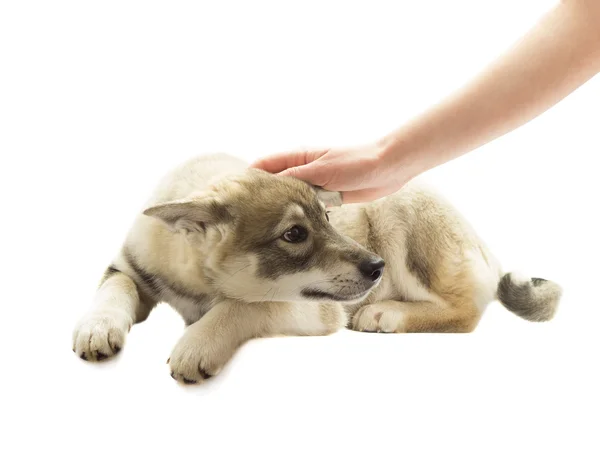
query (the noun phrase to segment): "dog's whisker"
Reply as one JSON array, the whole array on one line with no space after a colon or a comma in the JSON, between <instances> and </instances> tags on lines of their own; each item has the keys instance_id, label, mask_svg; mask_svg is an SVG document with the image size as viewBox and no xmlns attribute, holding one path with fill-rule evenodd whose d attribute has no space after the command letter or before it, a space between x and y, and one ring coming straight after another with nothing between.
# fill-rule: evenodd
<instances>
[{"instance_id":1,"label":"dog's whisker","mask_svg":"<svg viewBox=\"0 0 600 452\"><path fill-rule=\"evenodd\" d=\"M251 266L251 264L248 264L243 267L237 270L228 276L228 278L224 280L224 281L217 285L217 287L219 290L223 289L225 284L231 280L235 275L245 270Z\"/></svg>"}]
</instances>

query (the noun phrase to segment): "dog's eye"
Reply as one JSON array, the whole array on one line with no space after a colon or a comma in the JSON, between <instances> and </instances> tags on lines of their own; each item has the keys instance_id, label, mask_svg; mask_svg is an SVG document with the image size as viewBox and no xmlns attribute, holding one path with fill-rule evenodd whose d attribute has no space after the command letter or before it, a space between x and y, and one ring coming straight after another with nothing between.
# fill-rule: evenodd
<instances>
[{"instance_id":1,"label":"dog's eye","mask_svg":"<svg viewBox=\"0 0 600 452\"><path fill-rule=\"evenodd\" d=\"M308 231L304 228L300 226L295 225L283 234L282 238L286 241L292 243L298 243L306 240L308 235Z\"/></svg>"}]
</instances>

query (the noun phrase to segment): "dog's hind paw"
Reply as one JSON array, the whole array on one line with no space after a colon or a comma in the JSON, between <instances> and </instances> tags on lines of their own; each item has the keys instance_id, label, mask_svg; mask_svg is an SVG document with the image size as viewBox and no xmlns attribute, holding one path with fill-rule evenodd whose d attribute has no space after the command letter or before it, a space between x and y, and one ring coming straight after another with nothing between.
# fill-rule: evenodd
<instances>
[{"instance_id":1,"label":"dog's hind paw","mask_svg":"<svg viewBox=\"0 0 600 452\"><path fill-rule=\"evenodd\" d=\"M373 332L396 333L404 332L404 316L399 302L393 301L379 302L372 304L365 305L358 310L353 317L351 325L353 330L364 332Z\"/></svg>"}]
</instances>

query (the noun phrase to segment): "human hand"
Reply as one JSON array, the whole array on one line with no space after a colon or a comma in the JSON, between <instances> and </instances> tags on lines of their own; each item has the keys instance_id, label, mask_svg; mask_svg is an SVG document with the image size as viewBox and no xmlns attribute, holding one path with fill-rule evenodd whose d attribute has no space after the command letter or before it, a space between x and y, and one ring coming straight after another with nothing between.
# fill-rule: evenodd
<instances>
[{"instance_id":1,"label":"human hand","mask_svg":"<svg viewBox=\"0 0 600 452\"><path fill-rule=\"evenodd\" d=\"M252 167L285 176L292 176L328 190L342 192L343 203L367 202L390 194L401 188L404 183L411 179L410 175L403 172L388 158L383 146L377 144L351 148L327 149L307 149L275 154L253 162Z\"/></svg>"}]
</instances>

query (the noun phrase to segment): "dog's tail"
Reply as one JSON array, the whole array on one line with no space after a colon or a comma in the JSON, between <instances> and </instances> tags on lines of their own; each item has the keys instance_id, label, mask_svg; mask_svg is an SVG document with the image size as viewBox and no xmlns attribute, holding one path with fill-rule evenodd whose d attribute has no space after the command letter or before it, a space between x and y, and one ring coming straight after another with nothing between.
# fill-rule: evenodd
<instances>
[{"instance_id":1,"label":"dog's tail","mask_svg":"<svg viewBox=\"0 0 600 452\"><path fill-rule=\"evenodd\" d=\"M497 289L497 297L506 308L517 315L527 320L538 322L551 320L555 313L562 294L562 290L560 286L554 282L539 278L526 278L519 276L514 273L507 273L500 280Z\"/></svg>"}]
</instances>

